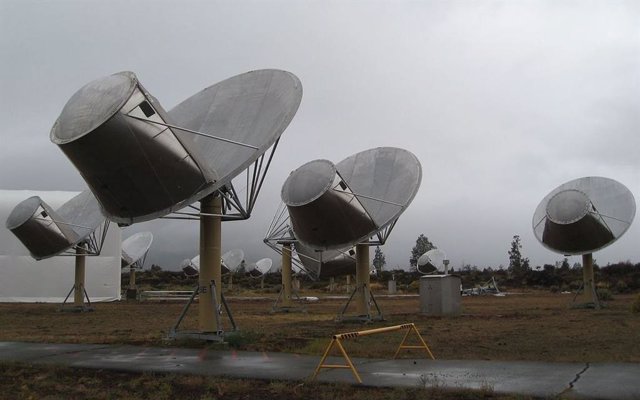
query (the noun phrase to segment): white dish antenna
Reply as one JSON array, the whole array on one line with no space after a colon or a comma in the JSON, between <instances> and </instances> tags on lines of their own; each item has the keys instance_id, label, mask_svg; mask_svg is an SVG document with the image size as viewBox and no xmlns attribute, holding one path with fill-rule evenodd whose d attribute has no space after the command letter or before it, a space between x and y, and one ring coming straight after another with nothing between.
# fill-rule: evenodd
<instances>
[{"instance_id":1,"label":"white dish antenna","mask_svg":"<svg viewBox=\"0 0 640 400\"><path fill-rule=\"evenodd\" d=\"M222 255L222 260L223 270L225 267L228 271L233 272L237 271L241 265L243 260L245 256L243 250L239 249L235 249L229 251Z\"/></svg>"},{"instance_id":2,"label":"white dish antenna","mask_svg":"<svg viewBox=\"0 0 640 400\"><path fill-rule=\"evenodd\" d=\"M197 256L192 259L186 259L182 261L180 266L186 276L193 277L195 277L199 275L199 256ZM197 263L193 260L197 258Z\"/></svg>"},{"instance_id":3,"label":"white dish antenna","mask_svg":"<svg viewBox=\"0 0 640 400\"><path fill-rule=\"evenodd\" d=\"M140 83L133 72L122 72L90 82L75 93L66 104L51 131L51 139L74 164L97 198L105 214L111 220L124 225L154 219L182 209L218 190L232 191L231 180L262 156L277 141L296 113L302 97L302 87L297 77L289 72L277 70L256 70L227 79L197 93L167 112L160 104Z\"/></svg>"},{"instance_id":4,"label":"white dish antenna","mask_svg":"<svg viewBox=\"0 0 640 400\"><path fill-rule=\"evenodd\" d=\"M138 232L124 240L122 243L122 268L132 267L142 269L147 255L153 240L153 234L150 232Z\"/></svg>"},{"instance_id":5,"label":"white dish antenna","mask_svg":"<svg viewBox=\"0 0 640 400\"><path fill-rule=\"evenodd\" d=\"M532 224L535 236L543 246L555 252L567 255L582 255L583 273L583 295L586 301L583 306L601 308L596 289L592 253L610 245L620 238L629 228L634 218L636 209L635 200L631 192L622 184L612 179L601 177L585 177L576 179L559 186L548 194L541 202L534 213Z\"/></svg>"},{"instance_id":6,"label":"white dish antenna","mask_svg":"<svg viewBox=\"0 0 640 400\"><path fill-rule=\"evenodd\" d=\"M267 273L272 268L273 262L271 258L264 258L259 260L254 264L248 266L247 270L247 274L252 277L260 277Z\"/></svg>"},{"instance_id":7,"label":"white dish antenna","mask_svg":"<svg viewBox=\"0 0 640 400\"><path fill-rule=\"evenodd\" d=\"M309 247L301 243L295 243L294 246L296 252L305 271L309 273L313 279L321 279L340 276L349 275L354 273L356 265L355 254L355 248L351 247L341 250L335 250L315 251Z\"/></svg>"},{"instance_id":8,"label":"white dish antenna","mask_svg":"<svg viewBox=\"0 0 640 400\"><path fill-rule=\"evenodd\" d=\"M72 250L82 243L83 247L82 254L96 255L100 253L108 225L94 196L88 189L67 201L55 211L43 200L37 196L30 197L15 206L6 221L6 226L27 248L34 259L39 260L59 255L77 255ZM98 229L101 225L103 229Z\"/></svg>"},{"instance_id":9,"label":"white dish antenna","mask_svg":"<svg viewBox=\"0 0 640 400\"><path fill-rule=\"evenodd\" d=\"M281 197L288 210L292 228L296 239L304 245L316 250L337 250L351 247L377 235L382 244L400 215L408 206L415 196L420 185L422 173L418 159L411 152L398 148L385 147L367 150L351 156L336 165L327 160L315 160L303 165L291 173L283 185Z\"/></svg>"},{"instance_id":10,"label":"white dish antenna","mask_svg":"<svg viewBox=\"0 0 640 400\"><path fill-rule=\"evenodd\" d=\"M436 272L446 273L446 268L445 261L447 265L448 263L447 257L445 252L441 250L436 248L428 251L419 257L417 264L417 268L420 273L425 274L430 274Z\"/></svg>"},{"instance_id":11,"label":"white dish antenna","mask_svg":"<svg viewBox=\"0 0 640 400\"><path fill-rule=\"evenodd\" d=\"M244 252L239 249L235 249L229 251L222 255L221 260L221 264L222 274L225 275L236 271L240 266L244 258ZM190 259L186 259L181 263L181 267L186 276L198 276L200 271L200 254Z\"/></svg>"},{"instance_id":12,"label":"white dish antenna","mask_svg":"<svg viewBox=\"0 0 640 400\"><path fill-rule=\"evenodd\" d=\"M567 255L581 255L594 252L612 244L628 230L634 218L636 209L635 200L631 192L622 184L612 179L601 177L585 177L576 179L559 186L549 193L539 204L534 214L532 223L535 236L541 244L552 251Z\"/></svg>"}]
</instances>

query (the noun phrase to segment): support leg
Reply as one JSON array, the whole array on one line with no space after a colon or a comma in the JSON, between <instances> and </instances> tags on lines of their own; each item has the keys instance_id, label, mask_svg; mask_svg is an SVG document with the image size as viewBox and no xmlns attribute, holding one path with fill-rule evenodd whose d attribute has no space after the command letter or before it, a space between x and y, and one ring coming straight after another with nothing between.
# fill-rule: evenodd
<instances>
[{"instance_id":1,"label":"support leg","mask_svg":"<svg viewBox=\"0 0 640 400\"><path fill-rule=\"evenodd\" d=\"M201 200L201 213L210 215L201 215L200 224L200 262L199 285L199 328L200 332L205 333L209 332L214 333L221 330L216 321L215 315L216 311L213 306L214 302L212 298L211 283L213 281L216 288L222 288L221 275L221 222L222 202L220 196L212 194ZM220 293L215 293L216 297L215 304L221 304L221 300Z\"/></svg>"},{"instance_id":2,"label":"support leg","mask_svg":"<svg viewBox=\"0 0 640 400\"><path fill-rule=\"evenodd\" d=\"M583 272L584 294L585 303L589 305L593 304L594 307L598 309L600 308L599 300L597 296L594 277L593 262L593 258L591 253L582 255L583 261Z\"/></svg>"},{"instance_id":3,"label":"support leg","mask_svg":"<svg viewBox=\"0 0 640 400\"><path fill-rule=\"evenodd\" d=\"M365 244L358 244L356 247L356 280L357 292L355 297L356 307L356 314L363 316L370 316L369 305L370 301L369 297L370 289L370 273L369 250L369 246Z\"/></svg>"}]
</instances>

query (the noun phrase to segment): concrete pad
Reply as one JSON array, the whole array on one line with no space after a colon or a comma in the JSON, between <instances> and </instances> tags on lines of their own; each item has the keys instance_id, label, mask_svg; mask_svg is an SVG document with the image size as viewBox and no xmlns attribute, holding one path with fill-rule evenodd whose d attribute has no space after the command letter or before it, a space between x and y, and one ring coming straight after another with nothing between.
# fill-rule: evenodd
<instances>
[{"instance_id":1,"label":"concrete pad","mask_svg":"<svg viewBox=\"0 0 640 400\"><path fill-rule=\"evenodd\" d=\"M569 387L569 383L575 378L576 374L584 368L584 364L572 363L514 362L461 360L388 360L379 362L359 364L357 367L365 385L380 386L398 386L436 388L485 390L497 393L514 393L532 396L545 397L554 396Z\"/></svg>"},{"instance_id":2,"label":"concrete pad","mask_svg":"<svg viewBox=\"0 0 640 400\"><path fill-rule=\"evenodd\" d=\"M478 389L490 392L517 394L540 397L553 397L560 394L564 397L610 399L640 399L640 364L628 363L601 363L597 364L458 360L437 360L415 359L389 360L357 358L353 360L365 386L442 388L447 389ZM205 349L165 348L113 345L53 344L10 342L0 342L0 361L20 361L34 363L63 365L80 368L106 369L136 372L154 372L177 373L245 378L288 380L306 380L312 375L320 360L320 356L314 356L280 353L213 351ZM323 369L318 377L318 381L353 383L357 382L350 369ZM341 365L346 363L341 357L329 357L326 363Z\"/></svg>"},{"instance_id":3,"label":"concrete pad","mask_svg":"<svg viewBox=\"0 0 640 400\"><path fill-rule=\"evenodd\" d=\"M573 394L578 398L613 398L622 400L631 399L640 399L640 364L630 363L598 363L596 364L589 364L585 371L580 375L569 392Z\"/></svg>"},{"instance_id":4,"label":"concrete pad","mask_svg":"<svg viewBox=\"0 0 640 400\"><path fill-rule=\"evenodd\" d=\"M74 357L74 354L95 350L110 345L74 344L35 343L19 342L0 342L0 360L11 361L21 361L25 362L40 361L48 357L57 356L64 354L68 358Z\"/></svg>"}]
</instances>

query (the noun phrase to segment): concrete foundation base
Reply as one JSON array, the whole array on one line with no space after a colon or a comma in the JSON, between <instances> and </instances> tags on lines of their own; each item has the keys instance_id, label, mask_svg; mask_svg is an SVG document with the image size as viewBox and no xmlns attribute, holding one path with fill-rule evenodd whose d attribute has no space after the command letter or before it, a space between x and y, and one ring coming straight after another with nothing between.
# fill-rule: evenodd
<instances>
[{"instance_id":1,"label":"concrete foundation base","mask_svg":"<svg viewBox=\"0 0 640 400\"><path fill-rule=\"evenodd\" d=\"M460 292L461 278L455 275L427 275L420 278L420 311L422 314L435 316L448 315L456 315L461 313L461 294Z\"/></svg>"}]
</instances>

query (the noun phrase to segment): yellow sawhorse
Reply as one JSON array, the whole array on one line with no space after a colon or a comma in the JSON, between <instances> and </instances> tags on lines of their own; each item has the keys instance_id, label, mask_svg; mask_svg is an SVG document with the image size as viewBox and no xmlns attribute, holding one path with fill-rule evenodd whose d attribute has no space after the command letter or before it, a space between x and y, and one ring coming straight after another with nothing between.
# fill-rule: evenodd
<instances>
[{"instance_id":1,"label":"yellow sawhorse","mask_svg":"<svg viewBox=\"0 0 640 400\"><path fill-rule=\"evenodd\" d=\"M342 339L351 339L374 334L390 332L401 330L407 330L402 340L393 357L395 360L402 349L424 349L432 360L435 358L424 340L417 329L414 323L399 325L374 329L338 334L333 336L331 341L320 361L311 379L315 379L319 373L321 369L341 369L346 368L351 370L358 383L362 383L362 380L341 342ZM338 348L347 364L324 364L334 346ZM422 345L404 345L411 332L415 332L421 344Z\"/></svg>"}]
</instances>

